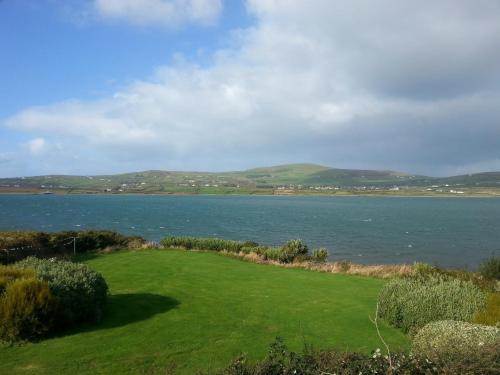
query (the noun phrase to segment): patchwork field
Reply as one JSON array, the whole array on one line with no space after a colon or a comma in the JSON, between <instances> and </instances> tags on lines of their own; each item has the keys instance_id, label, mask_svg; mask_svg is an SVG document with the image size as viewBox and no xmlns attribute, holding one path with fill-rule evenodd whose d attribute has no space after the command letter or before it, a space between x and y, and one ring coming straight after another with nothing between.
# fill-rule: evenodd
<instances>
[{"instance_id":1,"label":"patchwork field","mask_svg":"<svg viewBox=\"0 0 500 375\"><path fill-rule=\"evenodd\" d=\"M103 274L109 285L111 294L103 321L97 325L80 327L63 335L36 343L10 347L0 347L0 374L121 374L128 373L165 374L166 369L174 367L178 374L193 374L199 369L207 371L220 368L241 352L246 352L251 360L263 357L270 343L278 336L283 337L290 349L299 350L307 343L319 348L333 347L368 352L381 346L375 328L368 317L374 315L377 296L385 280L335 274L328 274L254 264L211 253L170 250L142 250L117 252L85 259L88 265ZM392 349L405 349L408 345L407 338L399 331L381 323L381 332Z\"/></svg>"}]
</instances>

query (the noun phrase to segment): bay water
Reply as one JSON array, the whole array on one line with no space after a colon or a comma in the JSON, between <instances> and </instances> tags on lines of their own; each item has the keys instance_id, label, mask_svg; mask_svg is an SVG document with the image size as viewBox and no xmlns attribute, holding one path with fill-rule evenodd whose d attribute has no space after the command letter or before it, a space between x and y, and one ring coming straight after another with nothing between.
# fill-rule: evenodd
<instances>
[{"instance_id":1,"label":"bay water","mask_svg":"<svg viewBox=\"0 0 500 375\"><path fill-rule=\"evenodd\" d=\"M140 235L155 242L168 235L187 235L242 240L251 240L268 245L280 245L289 239L300 238L311 248L324 247L329 250L331 261L344 259L364 264L425 262L446 267L460 267L474 270L483 259L500 254L500 199L494 198L341 197L281 196L232 196L82 195L0 195L0 230L24 230L47 231L97 229L110 229L126 234Z\"/></svg>"}]
</instances>

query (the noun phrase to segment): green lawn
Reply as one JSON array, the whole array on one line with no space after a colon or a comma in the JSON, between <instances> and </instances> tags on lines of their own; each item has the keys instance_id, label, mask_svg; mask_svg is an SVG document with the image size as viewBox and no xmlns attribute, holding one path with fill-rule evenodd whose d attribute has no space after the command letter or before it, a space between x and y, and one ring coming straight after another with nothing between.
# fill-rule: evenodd
<instances>
[{"instance_id":1,"label":"green lawn","mask_svg":"<svg viewBox=\"0 0 500 375\"><path fill-rule=\"evenodd\" d=\"M212 253L165 250L126 251L103 255L87 260L88 265L102 273L110 287L111 296L103 321L98 325L83 327L61 336L33 344L0 348L0 374L94 374L153 373L164 374L167 367L174 363L179 374L194 374L198 368L206 370L220 368L241 352L246 352L251 359L262 358L275 336L282 336L291 349L300 350L306 342L318 348L337 347L343 349L369 351L381 346L374 327L367 317L374 314L377 295L384 281L375 279L337 274L328 274L249 263ZM393 349L408 347L407 339L401 332L381 324L381 332Z\"/></svg>"}]
</instances>

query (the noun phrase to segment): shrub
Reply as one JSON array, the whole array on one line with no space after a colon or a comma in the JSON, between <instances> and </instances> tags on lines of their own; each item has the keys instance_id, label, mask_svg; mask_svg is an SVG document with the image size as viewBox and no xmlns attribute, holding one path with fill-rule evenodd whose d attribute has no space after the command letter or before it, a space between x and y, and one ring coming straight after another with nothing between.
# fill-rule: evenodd
<instances>
[{"instance_id":1,"label":"shrub","mask_svg":"<svg viewBox=\"0 0 500 375\"><path fill-rule=\"evenodd\" d=\"M66 231L50 233L22 231L16 232L0 232L0 248L9 249L15 248L17 250L9 252L0 252L0 263L12 263L23 259L29 256L45 257L62 256L73 256L73 243L72 238L77 238L76 243L76 252L81 253L113 247L127 247L130 245L137 246L145 242L143 238L135 236L126 236L112 231L104 230L88 230L86 231Z\"/></svg>"},{"instance_id":2,"label":"shrub","mask_svg":"<svg viewBox=\"0 0 500 375\"><path fill-rule=\"evenodd\" d=\"M39 259L30 257L16 264L16 267L33 269L39 279L47 282L54 296L59 299L58 318L58 326L62 327L68 325L78 322L89 321L99 321L107 298L108 287L103 277L98 273L90 269L86 265L52 259Z\"/></svg>"},{"instance_id":3,"label":"shrub","mask_svg":"<svg viewBox=\"0 0 500 375\"><path fill-rule=\"evenodd\" d=\"M480 266L479 270L482 276L488 279L491 279L500 280L500 256L495 256L497 257L492 257L484 261Z\"/></svg>"},{"instance_id":4,"label":"shrub","mask_svg":"<svg viewBox=\"0 0 500 375\"><path fill-rule=\"evenodd\" d=\"M486 298L485 293L478 287L471 282L454 279L449 280L441 277L432 277L425 279L395 279L385 285L379 296L379 316L387 321L392 325L400 328L405 332L412 332L433 321L442 320L457 320L470 321L478 310L484 307Z\"/></svg>"},{"instance_id":5,"label":"shrub","mask_svg":"<svg viewBox=\"0 0 500 375\"><path fill-rule=\"evenodd\" d=\"M437 360L452 361L462 357L470 357L481 355L482 350L489 350L495 347L500 347L500 329L492 327L459 321L445 320L430 323L420 329L413 339L412 346L413 352L427 357L432 360Z\"/></svg>"},{"instance_id":6,"label":"shrub","mask_svg":"<svg viewBox=\"0 0 500 375\"><path fill-rule=\"evenodd\" d=\"M475 323L493 326L500 326L500 293L489 293L487 299L485 308L476 313L473 320Z\"/></svg>"},{"instance_id":7,"label":"shrub","mask_svg":"<svg viewBox=\"0 0 500 375\"><path fill-rule=\"evenodd\" d=\"M266 358L255 363L248 361L246 355L240 355L218 374L225 375L308 375L330 374L347 375L372 374L413 375L496 375L500 373L499 348L489 347L479 351L473 356L456 357L452 360L436 356L431 360L420 354L391 353L391 356L383 355L379 349L373 351L371 355L353 352L332 350L316 351L307 346L302 353L296 353L288 349L281 339L277 339L270 347Z\"/></svg>"},{"instance_id":8,"label":"shrub","mask_svg":"<svg viewBox=\"0 0 500 375\"><path fill-rule=\"evenodd\" d=\"M354 352L332 351L315 351L308 347L305 348L303 353L296 353L288 349L282 340L278 339L270 347L266 358L256 363L249 363L245 355L241 355L220 372L221 375L290 375L297 374L306 375L329 374L355 375L364 374L381 374L432 375L440 373L435 364L424 359L400 353L396 353L391 356L392 366L391 370L389 359L378 350L369 355Z\"/></svg>"},{"instance_id":9,"label":"shrub","mask_svg":"<svg viewBox=\"0 0 500 375\"><path fill-rule=\"evenodd\" d=\"M291 263L299 256L308 256L308 247L299 239L295 239L293 240L289 240L286 244L282 246L281 251L279 258L279 261L283 263Z\"/></svg>"},{"instance_id":10,"label":"shrub","mask_svg":"<svg viewBox=\"0 0 500 375\"><path fill-rule=\"evenodd\" d=\"M324 248L320 248L318 249L314 249L312 253L311 259L316 262L326 262L327 259L329 254L328 255L328 250Z\"/></svg>"},{"instance_id":11,"label":"shrub","mask_svg":"<svg viewBox=\"0 0 500 375\"><path fill-rule=\"evenodd\" d=\"M128 248L130 243L134 246L140 245L146 241L142 238L137 236L126 236L119 233L107 230L86 230L84 231L66 231L50 234L50 244L54 249L58 249L58 253L71 253L73 249L73 245L71 238L76 238L76 252L81 253L97 250L100 250L112 247L123 247Z\"/></svg>"},{"instance_id":12,"label":"shrub","mask_svg":"<svg viewBox=\"0 0 500 375\"><path fill-rule=\"evenodd\" d=\"M53 313L56 308L56 301L51 292L47 283L32 277L28 278L23 277L15 280L9 283L0 297L0 340L10 342L25 339L30 339L40 337L46 333L51 329L53 322Z\"/></svg>"}]
</instances>

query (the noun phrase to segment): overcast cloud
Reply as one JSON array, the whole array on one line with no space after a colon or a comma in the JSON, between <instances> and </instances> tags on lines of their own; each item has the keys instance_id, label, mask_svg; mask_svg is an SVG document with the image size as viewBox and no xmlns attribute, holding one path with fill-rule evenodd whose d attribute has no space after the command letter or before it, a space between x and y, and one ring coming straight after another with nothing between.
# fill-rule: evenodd
<instances>
[{"instance_id":1,"label":"overcast cloud","mask_svg":"<svg viewBox=\"0 0 500 375\"><path fill-rule=\"evenodd\" d=\"M0 156L3 167L14 159L6 173L11 174L17 169L32 173L98 173L148 169L229 170L293 162L315 162L342 168L391 169L431 175L447 175L500 169L500 1L438 0L433 1L369 0L248 0L247 9L257 19L255 26L232 35L234 48L214 52L214 63L201 68L195 61L181 61L174 65L158 67L150 79L140 79L112 96L93 101L70 101L26 109L5 120L5 126L32 135L32 141L16 155ZM139 24L202 22L214 22L221 9L220 1L197 0L175 1L146 0L138 2L95 0L101 14ZM37 163L26 154L39 157Z\"/></svg>"}]
</instances>

